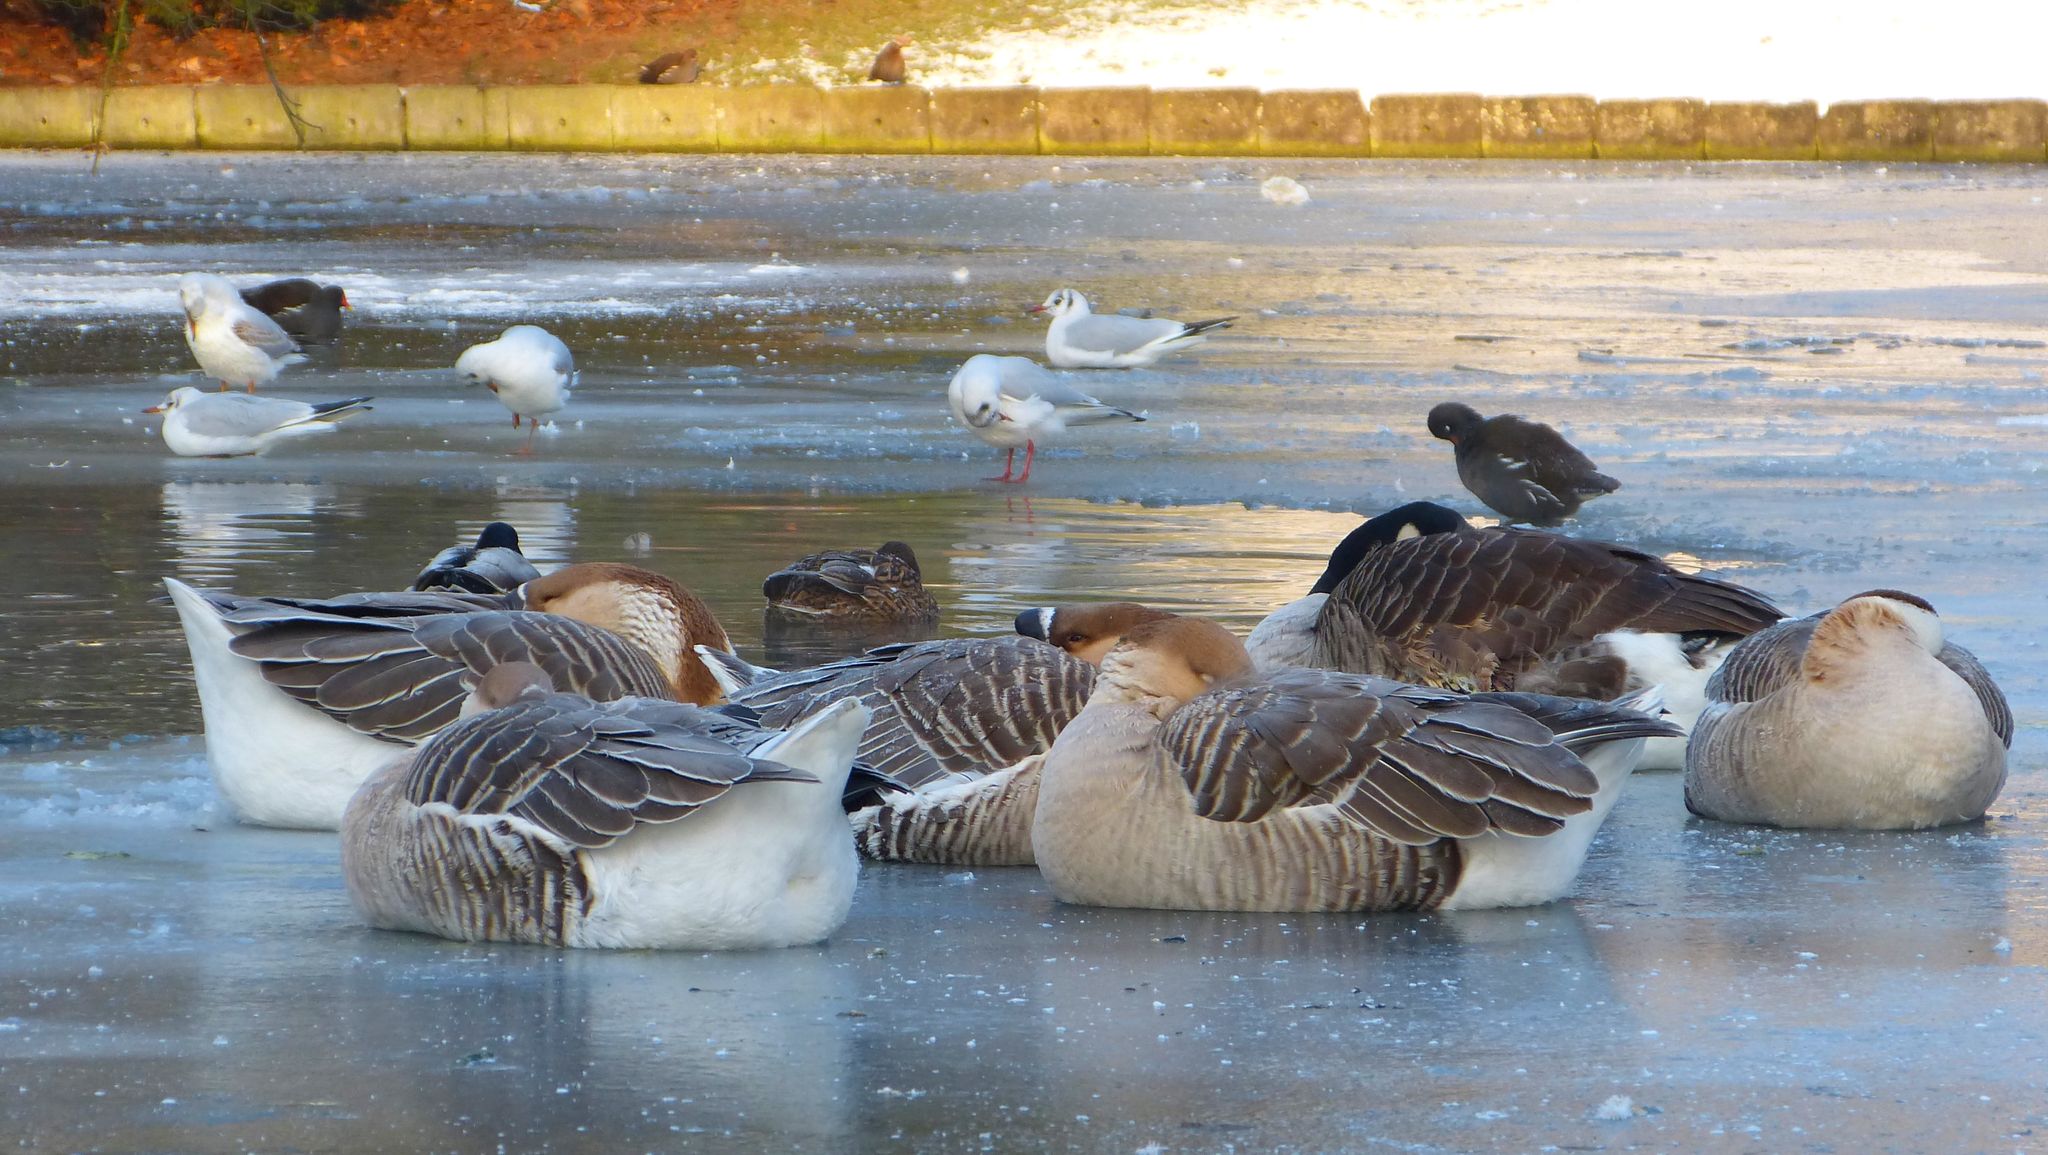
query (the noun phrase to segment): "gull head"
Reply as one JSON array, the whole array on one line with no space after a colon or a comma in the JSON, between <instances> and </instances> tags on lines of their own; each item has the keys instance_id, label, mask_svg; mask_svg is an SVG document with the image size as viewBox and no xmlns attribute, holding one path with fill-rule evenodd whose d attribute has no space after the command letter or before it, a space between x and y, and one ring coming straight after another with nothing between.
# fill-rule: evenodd
<instances>
[{"instance_id":1,"label":"gull head","mask_svg":"<svg viewBox=\"0 0 2048 1155\"><path fill-rule=\"evenodd\" d=\"M1026 311L1032 315L1049 314L1055 318L1076 314L1086 315L1091 311L1087 299L1079 291L1068 288L1055 289L1040 305L1032 307Z\"/></svg>"},{"instance_id":2,"label":"gull head","mask_svg":"<svg viewBox=\"0 0 2048 1155\"><path fill-rule=\"evenodd\" d=\"M949 387L949 395L955 418L972 428L986 429L1000 421L1001 383L999 373L988 355L978 354L967 361L956 373Z\"/></svg>"},{"instance_id":3,"label":"gull head","mask_svg":"<svg viewBox=\"0 0 2048 1155\"><path fill-rule=\"evenodd\" d=\"M196 388L186 386L171 391L160 404L145 408L142 412L146 414L168 414L183 405L196 400L204 395Z\"/></svg>"},{"instance_id":4,"label":"gull head","mask_svg":"<svg viewBox=\"0 0 2048 1155\"><path fill-rule=\"evenodd\" d=\"M221 303L238 299L238 295L231 284L220 276L204 273L189 273L180 277L179 294L181 306L188 319L188 328L195 328L199 318Z\"/></svg>"}]
</instances>

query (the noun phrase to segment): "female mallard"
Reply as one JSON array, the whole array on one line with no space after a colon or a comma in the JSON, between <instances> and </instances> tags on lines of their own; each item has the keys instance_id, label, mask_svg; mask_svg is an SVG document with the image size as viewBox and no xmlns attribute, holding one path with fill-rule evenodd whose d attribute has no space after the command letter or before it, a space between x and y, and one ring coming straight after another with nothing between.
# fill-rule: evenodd
<instances>
[{"instance_id":1,"label":"female mallard","mask_svg":"<svg viewBox=\"0 0 2048 1155\"><path fill-rule=\"evenodd\" d=\"M867 715L855 701L835 702L785 733L763 735L748 749L721 741L722 717L687 705L632 697L605 703L554 691L539 667L515 662L494 668L477 686L470 716L366 781L343 816L342 862L351 898L370 925L463 939L574 947L752 950L820 942L841 924L851 906L859 865L839 801Z\"/></svg>"},{"instance_id":2,"label":"female mallard","mask_svg":"<svg viewBox=\"0 0 2048 1155\"><path fill-rule=\"evenodd\" d=\"M770 575L762 584L770 615L813 624L899 622L931 622L940 615L940 606L922 584L920 567L910 545L892 540L873 550L860 549L814 553Z\"/></svg>"},{"instance_id":3,"label":"female mallard","mask_svg":"<svg viewBox=\"0 0 2048 1155\"><path fill-rule=\"evenodd\" d=\"M1829 612L1782 623L1751 637L1733 649L1708 685L1708 704L1695 726L1686 756L1686 803L1694 814L1717 820L1799 828L1912 829L1980 819L2004 784L2013 721L2006 699L1970 651L1947 641L1933 606L1911 594L1881 589L1852 597Z\"/></svg>"}]
</instances>

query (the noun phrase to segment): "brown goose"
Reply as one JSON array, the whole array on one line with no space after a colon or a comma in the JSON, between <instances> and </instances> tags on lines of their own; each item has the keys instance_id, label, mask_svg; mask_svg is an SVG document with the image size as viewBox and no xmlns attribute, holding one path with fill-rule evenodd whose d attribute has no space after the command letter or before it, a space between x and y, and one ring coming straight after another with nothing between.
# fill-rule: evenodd
<instances>
[{"instance_id":1,"label":"brown goose","mask_svg":"<svg viewBox=\"0 0 2048 1155\"><path fill-rule=\"evenodd\" d=\"M1566 893L1647 737L1672 734L1676 727L1653 717L1654 694L1611 704L1519 694L1462 695L1378 679L1301 668L1260 676L1238 639L1212 622L1173 617L1137 627L1105 658L1095 693L1045 757L1031 830L1037 863L1061 901L1093 905L1203 910L1352 911L1519 906L1553 901Z\"/></svg>"},{"instance_id":2,"label":"brown goose","mask_svg":"<svg viewBox=\"0 0 2048 1155\"><path fill-rule=\"evenodd\" d=\"M668 578L631 567L603 563L566 567L504 596L434 592L357 594L324 600L232 597L165 580L187 636L215 781L245 822L267 825L333 830L353 789L406 745L422 742L457 718L466 683L507 661L535 662L561 687L602 701L628 696L717 701L717 685L691 647L698 642L730 648L725 636L696 597Z\"/></svg>"},{"instance_id":3,"label":"brown goose","mask_svg":"<svg viewBox=\"0 0 2048 1155\"><path fill-rule=\"evenodd\" d=\"M338 339L343 325L342 311L351 308L342 286L321 284L305 278L293 278L269 282L240 292L243 301L271 318L281 328L302 344L328 344Z\"/></svg>"},{"instance_id":4,"label":"brown goose","mask_svg":"<svg viewBox=\"0 0 2048 1155\"><path fill-rule=\"evenodd\" d=\"M1585 500L1619 490L1620 481L1599 472L1593 462L1549 426L1511 414L1486 418L1462 403L1446 402L1433 407L1426 420L1433 436L1453 443L1459 478L1468 490L1509 521L1554 527L1575 514Z\"/></svg>"},{"instance_id":5,"label":"brown goose","mask_svg":"<svg viewBox=\"0 0 2048 1155\"><path fill-rule=\"evenodd\" d=\"M903 49L914 45L915 41L906 35L899 35L886 42L875 58L868 73L868 80L891 84L901 84L905 81L907 72Z\"/></svg>"},{"instance_id":6,"label":"brown goose","mask_svg":"<svg viewBox=\"0 0 2048 1155\"><path fill-rule=\"evenodd\" d=\"M1687 807L1702 818L1798 828L1913 829L1980 819L2003 785L2014 722L2008 704L1988 672L1969 651L1946 640L1940 619L1926 600L1899 591L1879 590L1853 596L1830 611L1773 626L1735 647L1708 685L1709 703L1696 724L1685 761Z\"/></svg>"},{"instance_id":7,"label":"brown goose","mask_svg":"<svg viewBox=\"0 0 2048 1155\"><path fill-rule=\"evenodd\" d=\"M920 567L910 545L892 540L873 550L861 549L815 553L770 575L762 584L770 616L812 624L842 623L868 625L880 622L931 622L940 616L940 606L922 584Z\"/></svg>"},{"instance_id":8,"label":"brown goose","mask_svg":"<svg viewBox=\"0 0 2048 1155\"><path fill-rule=\"evenodd\" d=\"M1519 680L1575 648L1614 631L1739 639L1774 623L1784 615L1766 599L1749 590L1705 575L1682 573L1656 557L1623 546L1572 539L1528 529L1468 529L1403 539L1374 548L1337 584L1317 614L1309 665L1467 691L1530 689Z\"/></svg>"},{"instance_id":9,"label":"brown goose","mask_svg":"<svg viewBox=\"0 0 2048 1155\"><path fill-rule=\"evenodd\" d=\"M1128 602L1080 608L1066 621L1082 657L1025 637L946 640L879 648L857 658L791 673L754 671L752 685L728 680L727 691L734 705L756 709L762 725L778 728L832 700L857 697L873 716L858 753L862 763L910 788L852 816L862 853L879 860L974 865L1029 865L1029 821L1039 759L1064 725L1079 713L1094 685L1095 671L1086 653L1105 651L1126 629L1163 614ZM716 669L736 670L740 664L712 655Z\"/></svg>"},{"instance_id":10,"label":"brown goose","mask_svg":"<svg viewBox=\"0 0 2048 1155\"><path fill-rule=\"evenodd\" d=\"M342 825L342 861L351 898L370 925L465 940L509 941L565 947L751 949L817 943L843 922L853 898L859 863L838 802L866 716L856 702L838 702L785 733L759 733L740 746L729 744L720 716L684 704L636 698L605 702L553 691L551 679L536 666L510 662L484 675L461 721L367 781L348 806Z\"/></svg>"}]
</instances>

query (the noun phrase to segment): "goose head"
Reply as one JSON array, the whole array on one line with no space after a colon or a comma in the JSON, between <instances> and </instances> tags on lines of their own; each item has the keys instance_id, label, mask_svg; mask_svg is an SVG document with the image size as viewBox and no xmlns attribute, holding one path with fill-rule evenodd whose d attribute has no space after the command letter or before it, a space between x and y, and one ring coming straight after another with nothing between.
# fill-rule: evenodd
<instances>
[{"instance_id":1,"label":"goose head","mask_svg":"<svg viewBox=\"0 0 2048 1155\"><path fill-rule=\"evenodd\" d=\"M1461 515L1444 506L1429 502L1411 502L1367 520L1348 534L1331 553L1326 570L1311 589L1311 593L1330 593L1375 548L1411 538L1466 529L1470 525Z\"/></svg>"},{"instance_id":2,"label":"goose head","mask_svg":"<svg viewBox=\"0 0 2048 1155\"><path fill-rule=\"evenodd\" d=\"M1091 704L1096 701L1144 703L1162 719L1187 701L1221 684L1252 674L1255 667L1242 642L1227 629L1204 619L1168 615L1132 627L1104 658Z\"/></svg>"},{"instance_id":3,"label":"goose head","mask_svg":"<svg viewBox=\"0 0 2048 1155\"><path fill-rule=\"evenodd\" d=\"M1903 631L1930 654L1939 654L1945 643L1944 631L1937 613L1931 604L1918 596L1898 590L1880 589L1857 594L1843 602L1829 617L1853 617L1859 626L1885 628Z\"/></svg>"},{"instance_id":4,"label":"goose head","mask_svg":"<svg viewBox=\"0 0 2048 1155\"><path fill-rule=\"evenodd\" d=\"M730 640L707 606L691 591L664 575L622 563L584 563L567 566L521 585L511 598L514 608L564 615L614 632L646 652L674 687L677 700L698 705L716 704L724 695L693 647L699 644L730 652Z\"/></svg>"},{"instance_id":5,"label":"goose head","mask_svg":"<svg viewBox=\"0 0 2048 1155\"><path fill-rule=\"evenodd\" d=\"M551 678L540 666L526 662L507 662L493 667L475 683L460 709L460 716L464 717L504 708L529 695L542 695L553 693L555 688Z\"/></svg>"},{"instance_id":6,"label":"goose head","mask_svg":"<svg viewBox=\"0 0 2048 1155\"><path fill-rule=\"evenodd\" d=\"M1033 608L1019 613L1014 624L1018 634L1047 642L1092 665L1100 665L1105 655L1118 644L1129 631L1142 624L1172 617L1168 613L1134 602L1116 602Z\"/></svg>"},{"instance_id":7,"label":"goose head","mask_svg":"<svg viewBox=\"0 0 2048 1155\"><path fill-rule=\"evenodd\" d=\"M1432 408L1427 419L1428 428L1434 437L1449 441L1455 446L1478 431L1485 420L1478 412L1469 406L1456 402L1443 402Z\"/></svg>"},{"instance_id":8,"label":"goose head","mask_svg":"<svg viewBox=\"0 0 2048 1155\"><path fill-rule=\"evenodd\" d=\"M1071 315L1085 315L1091 312L1089 302L1083 294L1070 288L1055 289L1041 304L1028 308L1026 312L1033 315L1048 314L1055 319Z\"/></svg>"}]
</instances>

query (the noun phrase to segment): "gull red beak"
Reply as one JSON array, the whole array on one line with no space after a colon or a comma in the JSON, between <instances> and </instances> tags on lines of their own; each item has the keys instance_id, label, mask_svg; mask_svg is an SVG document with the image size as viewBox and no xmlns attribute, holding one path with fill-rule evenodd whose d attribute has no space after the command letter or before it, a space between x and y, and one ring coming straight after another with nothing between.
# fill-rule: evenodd
<instances>
[{"instance_id":1,"label":"gull red beak","mask_svg":"<svg viewBox=\"0 0 2048 1155\"><path fill-rule=\"evenodd\" d=\"M151 406L139 411L145 414L159 414L165 411L162 404Z\"/></svg>"},{"instance_id":2,"label":"gull red beak","mask_svg":"<svg viewBox=\"0 0 2048 1155\"><path fill-rule=\"evenodd\" d=\"M1035 315L1045 312L1047 308L1042 304L1030 306L1026 310L1026 314Z\"/></svg>"}]
</instances>

